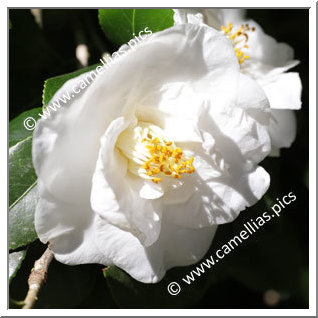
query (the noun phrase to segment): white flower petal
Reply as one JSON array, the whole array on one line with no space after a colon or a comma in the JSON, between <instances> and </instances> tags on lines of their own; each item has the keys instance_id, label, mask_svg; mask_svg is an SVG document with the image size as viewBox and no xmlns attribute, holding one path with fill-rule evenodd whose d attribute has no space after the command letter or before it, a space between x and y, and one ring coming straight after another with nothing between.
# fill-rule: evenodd
<instances>
[{"instance_id":1,"label":"white flower petal","mask_svg":"<svg viewBox=\"0 0 318 318\"><path fill-rule=\"evenodd\" d=\"M175 32L171 32L165 47L166 51L162 51L163 48L158 47L159 56L155 56L154 61L147 61L147 66L153 73L164 75L149 78L141 79L139 84L142 89L143 87L142 98L138 99L137 108L138 117L144 120L144 115L147 118L156 118L157 114L152 115L154 108L158 108L163 114L167 114L184 119L190 119L196 117L205 99L213 97L213 104L217 103L219 107L226 105L236 99L236 87L239 74L239 68L234 51L231 44L223 35L211 28L205 26L189 25L175 27ZM173 49L178 42L178 50ZM169 61L167 68L162 69L166 64ZM170 46L170 36L172 41L173 46ZM164 83L161 78L165 78ZM187 41L184 41L186 35ZM184 28L183 32L180 31Z\"/></svg>"},{"instance_id":2,"label":"white flower petal","mask_svg":"<svg viewBox=\"0 0 318 318\"><path fill-rule=\"evenodd\" d=\"M212 218L210 222L213 224L219 224L231 222L238 216L239 212L245 209L245 208L254 204L266 193L270 183L270 178L268 173L261 167L257 167L256 169L244 175L237 175L233 172L231 176L222 180L212 181L207 183L206 196L211 195L210 203L208 200L204 202L203 208L205 213Z\"/></svg>"},{"instance_id":3,"label":"white flower petal","mask_svg":"<svg viewBox=\"0 0 318 318\"><path fill-rule=\"evenodd\" d=\"M198 111L195 104L193 107L191 117L186 116L186 109L177 116L177 103L175 103L169 111L174 113L172 116L169 112L164 112L154 107L138 107L136 116L145 122L150 122L159 127L164 131L165 135L168 139L177 143L198 142L202 142L199 132L195 124L194 120L197 116Z\"/></svg>"},{"instance_id":4,"label":"white flower petal","mask_svg":"<svg viewBox=\"0 0 318 318\"><path fill-rule=\"evenodd\" d=\"M89 202L85 205L77 206L73 206L58 200L47 191L41 181L38 181L41 192L41 198L37 206L35 214L35 226L38 236L43 243L50 242L50 247L54 254L56 259L64 263L70 264L101 263L104 258L94 242L94 237L92 228L94 221L94 214L90 207Z\"/></svg>"},{"instance_id":5,"label":"white flower petal","mask_svg":"<svg viewBox=\"0 0 318 318\"><path fill-rule=\"evenodd\" d=\"M34 132L33 147L32 152L34 165L38 178L44 182L49 191L59 199L66 202L72 203L82 200L87 200L87 196L83 196L82 193L90 194L91 179L96 163L99 147L99 138L105 130L111 117L115 116L122 111L122 105L115 100L123 92L118 88L115 94L108 96L109 91L104 89L105 83L98 78L93 83L80 94L71 99L65 104L61 103L61 107L56 112L52 111L50 117L38 121L37 126ZM74 86L78 90L81 82L85 79L87 73L82 75L65 83L59 91L54 96L52 100L56 100L62 98L63 94L72 94Z\"/></svg>"},{"instance_id":6,"label":"white flower petal","mask_svg":"<svg viewBox=\"0 0 318 318\"><path fill-rule=\"evenodd\" d=\"M143 102L146 92L156 96L155 104L147 104L147 106L157 105L161 95L160 90L166 82L190 81L204 77L208 74L210 78L215 78L218 74L222 75L226 69L233 69L235 63L229 43L215 31L204 26L190 25L183 25L154 34L140 43L136 48L128 52L96 78L90 85L77 94L55 111L51 111L49 118L39 120L34 132L33 153L34 167L39 178L44 180L49 191L59 199L70 203L83 199L82 193L90 193L91 180L98 154L100 138L112 120L122 115L133 114L137 106ZM51 100L57 100L65 95L72 96L74 87L77 92L89 73L84 74L67 82L57 92ZM213 51L219 44L223 48L217 52ZM207 48L207 43L212 43L211 47ZM179 43L177 51L175 43ZM207 67L211 70L207 74ZM199 87L198 83L192 84ZM129 81L126 80L129 73ZM211 60L212 55L216 57Z\"/></svg>"},{"instance_id":7,"label":"white flower petal","mask_svg":"<svg viewBox=\"0 0 318 318\"><path fill-rule=\"evenodd\" d=\"M281 74L275 77L268 83L262 86L270 103L272 109L292 109L296 110L301 108L301 96L302 86L300 78L298 73L290 72Z\"/></svg>"},{"instance_id":8,"label":"white flower petal","mask_svg":"<svg viewBox=\"0 0 318 318\"><path fill-rule=\"evenodd\" d=\"M249 75L256 79L257 81L262 87L267 84L274 81L277 77L279 75L298 65L301 62L297 60L290 60L283 65L278 67L273 68L271 65L264 64L258 63L253 63L256 65L249 64L249 67L255 66L255 69L249 71Z\"/></svg>"},{"instance_id":9,"label":"white flower petal","mask_svg":"<svg viewBox=\"0 0 318 318\"><path fill-rule=\"evenodd\" d=\"M124 232L99 218L96 224L96 242L107 259L108 266L113 264L123 269L134 278L144 283L155 283L161 280L168 269L175 266L183 266L192 264L200 260L208 250L216 230L217 226L198 230L181 228L172 224L164 223L162 229L159 239L152 245L148 247L144 247L136 237L129 232Z\"/></svg>"},{"instance_id":10,"label":"white flower petal","mask_svg":"<svg viewBox=\"0 0 318 318\"><path fill-rule=\"evenodd\" d=\"M121 117L111 123L101 140L101 147L93 179L91 198L91 202L93 210L111 223L119 227L124 230L133 232L145 245L149 245L156 241L160 233L161 219L161 208L160 203L156 200L146 200L140 197L137 191L136 182L143 183L148 181L135 181L136 177L127 175L127 160L115 148L115 144L119 135L131 123ZM149 185L147 195L151 196L155 199L163 194L161 192L158 196L158 191L152 190Z\"/></svg>"},{"instance_id":11,"label":"white flower petal","mask_svg":"<svg viewBox=\"0 0 318 318\"><path fill-rule=\"evenodd\" d=\"M280 148L286 148L290 147L296 136L296 119L295 114L293 110L284 109L280 110L273 109L271 112L271 117L269 129L270 134L272 142L272 147L271 156L278 156L280 153L276 151Z\"/></svg>"},{"instance_id":12,"label":"white flower petal","mask_svg":"<svg viewBox=\"0 0 318 318\"><path fill-rule=\"evenodd\" d=\"M205 24L217 30L220 30L221 26L229 22L236 23L240 23L245 19L246 10L242 9L173 9L174 13L174 23L175 25L188 23L193 24Z\"/></svg>"},{"instance_id":13,"label":"white flower petal","mask_svg":"<svg viewBox=\"0 0 318 318\"><path fill-rule=\"evenodd\" d=\"M222 16L222 24L225 25L230 22L234 24L241 24L245 19L246 13L246 9L220 9ZM210 12L218 10L216 9L207 9L205 10L211 14ZM208 24L209 25L212 27L214 27L212 25Z\"/></svg>"},{"instance_id":14,"label":"white flower petal","mask_svg":"<svg viewBox=\"0 0 318 318\"><path fill-rule=\"evenodd\" d=\"M163 202L165 206L170 205L180 205L181 208L185 208L183 204L188 201L194 192L195 186L193 175L186 175L182 177L182 182L183 182L182 186L181 186L174 188L170 187L168 191L165 191L165 194L163 198Z\"/></svg>"},{"instance_id":15,"label":"white flower petal","mask_svg":"<svg viewBox=\"0 0 318 318\"><path fill-rule=\"evenodd\" d=\"M197 9L173 9L174 13L174 24L176 25L189 23L194 24L200 24L204 23L204 21L203 10Z\"/></svg>"},{"instance_id":16,"label":"white flower petal","mask_svg":"<svg viewBox=\"0 0 318 318\"><path fill-rule=\"evenodd\" d=\"M270 183L270 178L267 172L261 166L249 172L244 173L237 171L232 171L231 175L219 178L212 178L209 180L202 180L197 176L195 191L191 198L182 205L174 205L166 206L164 212L173 223L183 227L194 228L199 228L231 222L238 216L241 211L257 202L266 192Z\"/></svg>"},{"instance_id":17,"label":"white flower petal","mask_svg":"<svg viewBox=\"0 0 318 318\"><path fill-rule=\"evenodd\" d=\"M217 103L213 100L207 104L207 111L202 113L198 125L202 131L208 132L216 141L216 147L222 155L226 162L236 165L243 162L248 159L254 162L259 162L266 157L270 150L270 139L267 128L269 123L270 113L268 101L264 93L255 81L244 75L240 74L238 85L236 89L237 97L234 105L230 103L225 107L218 107ZM236 156L233 157L233 150L236 150Z\"/></svg>"},{"instance_id":18,"label":"white flower petal","mask_svg":"<svg viewBox=\"0 0 318 318\"><path fill-rule=\"evenodd\" d=\"M280 67L284 65L290 61L294 59L294 51L292 47L287 44L282 42L278 42L272 37L264 33L264 32L259 24L252 20L248 20L243 23L248 23L251 28L255 28L255 32L248 32L248 48L244 52L250 57L247 63L261 62L263 64L270 65L273 67Z\"/></svg>"}]
</instances>

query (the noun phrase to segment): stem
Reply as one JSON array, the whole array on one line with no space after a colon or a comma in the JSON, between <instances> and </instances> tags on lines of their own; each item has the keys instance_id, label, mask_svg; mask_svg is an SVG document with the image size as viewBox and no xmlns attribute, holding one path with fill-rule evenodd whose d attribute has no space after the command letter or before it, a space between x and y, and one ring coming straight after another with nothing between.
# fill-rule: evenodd
<instances>
[{"instance_id":1,"label":"stem","mask_svg":"<svg viewBox=\"0 0 318 318\"><path fill-rule=\"evenodd\" d=\"M24 305L21 309L32 309L37 299L37 296L42 286L45 282L49 265L53 258L53 253L48 247L41 257L36 261L35 261L33 269L31 271L28 281L29 289L26 297L24 301Z\"/></svg>"}]
</instances>

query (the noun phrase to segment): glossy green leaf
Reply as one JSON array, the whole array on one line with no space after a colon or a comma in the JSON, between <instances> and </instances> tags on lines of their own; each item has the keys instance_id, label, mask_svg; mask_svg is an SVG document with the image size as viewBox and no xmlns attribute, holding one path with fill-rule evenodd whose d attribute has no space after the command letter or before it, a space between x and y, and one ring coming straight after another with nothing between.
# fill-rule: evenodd
<instances>
[{"instance_id":1,"label":"glossy green leaf","mask_svg":"<svg viewBox=\"0 0 318 318\"><path fill-rule=\"evenodd\" d=\"M10 208L18 200L20 200L23 195L28 189L37 179L33 166L32 159L32 136L30 136L13 146L9 150L9 202Z\"/></svg>"},{"instance_id":2,"label":"glossy green leaf","mask_svg":"<svg viewBox=\"0 0 318 318\"><path fill-rule=\"evenodd\" d=\"M23 251L14 252L10 253L9 256L9 284L15 276L21 265L24 259L26 254L26 250L21 250Z\"/></svg>"},{"instance_id":3,"label":"glossy green leaf","mask_svg":"<svg viewBox=\"0 0 318 318\"><path fill-rule=\"evenodd\" d=\"M61 75L47 79L44 84L43 95L43 106L45 107L48 105L52 98L59 88L61 88L63 84L69 80L78 76L82 74L83 73L93 70L99 65L95 64L81 69L71 73Z\"/></svg>"},{"instance_id":4,"label":"glossy green leaf","mask_svg":"<svg viewBox=\"0 0 318 318\"><path fill-rule=\"evenodd\" d=\"M32 122L29 123L30 126L28 126L27 122L25 123L24 122L27 118L31 117L35 119L35 121L39 119L39 113L41 113L41 108L34 108L34 109L24 112L9 122L9 147L11 147L20 142L33 135L33 130L29 130L25 128L24 123L27 127L32 127L31 126Z\"/></svg>"},{"instance_id":5,"label":"glossy green leaf","mask_svg":"<svg viewBox=\"0 0 318 318\"><path fill-rule=\"evenodd\" d=\"M153 33L166 29L173 26L173 9L99 9L99 21L102 28L107 37L110 41L118 46L127 43L131 39L139 35L143 36L146 32L140 33L140 32L144 31L146 27Z\"/></svg>"},{"instance_id":6,"label":"glossy green leaf","mask_svg":"<svg viewBox=\"0 0 318 318\"><path fill-rule=\"evenodd\" d=\"M23 196L23 195L36 180L36 175L33 167L32 158L32 137L33 131L25 128L25 119L32 117L35 121L38 119L37 115L41 110L41 108L36 108L32 110L24 112L9 123L9 207L13 204Z\"/></svg>"},{"instance_id":7,"label":"glossy green leaf","mask_svg":"<svg viewBox=\"0 0 318 318\"><path fill-rule=\"evenodd\" d=\"M31 117L36 121L38 119L37 115L41 110L41 108L37 108L23 113L9 123L9 211L9 249L15 249L24 246L35 240L37 236L34 229L34 215L35 209L38 199L36 188L36 182L37 178L33 167L32 158L32 130L27 130L24 125L25 119Z\"/></svg>"},{"instance_id":8,"label":"glossy green leaf","mask_svg":"<svg viewBox=\"0 0 318 318\"><path fill-rule=\"evenodd\" d=\"M36 182L34 182L22 196L10 207L9 216L9 249L13 250L22 246L25 246L37 239L37 235L34 226L34 215L37 203L39 199L38 191Z\"/></svg>"}]
</instances>

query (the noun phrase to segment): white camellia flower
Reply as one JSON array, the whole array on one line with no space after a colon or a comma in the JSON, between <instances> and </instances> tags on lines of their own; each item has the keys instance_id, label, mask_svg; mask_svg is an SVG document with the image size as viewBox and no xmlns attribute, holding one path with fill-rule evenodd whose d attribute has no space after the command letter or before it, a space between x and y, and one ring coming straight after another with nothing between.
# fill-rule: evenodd
<instances>
[{"instance_id":1,"label":"white camellia flower","mask_svg":"<svg viewBox=\"0 0 318 318\"><path fill-rule=\"evenodd\" d=\"M254 80L240 72L236 57L230 43L223 35L209 27L196 25L180 25L155 34L141 42L102 74L88 87L45 120L38 121L33 140L33 160L38 179L40 198L35 215L35 227L41 242L49 242L56 259L65 264L99 263L106 265L116 265L141 282L154 283L162 279L167 269L192 264L200 260L209 248L218 224L230 222L245 208L257 202L268 189L270 177L258 164L270 151L268 128L270 114L268 101L263 91ZM86 73L65 83L55 95L54 100L78 87Z\"/></svg>"},{"instance_id":2,"label":"white camellia flower","mask_svg":"<svg viewBox=\"0 0 318 318\"><path fill-rule=\"evenodd\" d=\"M241 72L250 76L256 80L263 88L270 103L271 111L270 131L272 145L271 156L278 156L280 147L290 147L296 136L296 118L293 110L301 109L301 93L302 87L298 72L285 72L300 63L294 57L293 49L288 45L284 43L279 43L271 37L265 34L261 27L254 21L245 19L245 10L239 9L175 9L174 19L176 25L185 23L196 24L205 24L217 30L219 30L229 39L232 44L238 59L240 66Z\"/></svg>"}]
</instances>

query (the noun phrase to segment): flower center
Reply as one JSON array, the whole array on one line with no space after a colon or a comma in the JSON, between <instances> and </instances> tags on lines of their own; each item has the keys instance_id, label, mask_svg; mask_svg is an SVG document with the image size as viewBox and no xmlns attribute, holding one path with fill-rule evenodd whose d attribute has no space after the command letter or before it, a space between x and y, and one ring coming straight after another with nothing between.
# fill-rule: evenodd
<instances>
[{"instance_id":1,"label":"flower center","mask_svg":"<svg viewBox=\"0 0 318 318\"><path fill-rule=\"evenodd\" d=\"M145 122L139 121L136 127L129 128L122 132L117 141L116 146L128 160L128 168L130 172L142 178L151 180L155 183L160 182L164 176L173 178L180 179L182 174L192 174L195 170L192 164L193 162L193 157L187 157L183 152L181 148L176 146L174 142L167 139L164 135L162 129L155 125Z\"/></svg>"},{"instance_id":2,"label":"flower center","mask_svg":"<svg viewBox=\"0 0 318 318\"><path fill-rule=\"evenodd\" d=\"M233 25L230 21L227 28L226 26L221 26L221 29L230 40L234 48L237 57L240 64L241 64L247 59L249 59L249 56L244 54L245 53L241 50L248 47L247 43L248 41L248 34L250 31L255 32L255 28L254 27L250 28L248 24L242 25L238 28L236 32L233 31Z\"/></svg>"}]
</instances>

